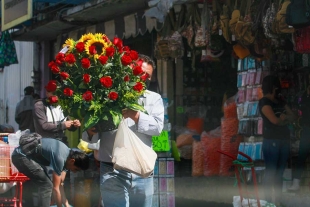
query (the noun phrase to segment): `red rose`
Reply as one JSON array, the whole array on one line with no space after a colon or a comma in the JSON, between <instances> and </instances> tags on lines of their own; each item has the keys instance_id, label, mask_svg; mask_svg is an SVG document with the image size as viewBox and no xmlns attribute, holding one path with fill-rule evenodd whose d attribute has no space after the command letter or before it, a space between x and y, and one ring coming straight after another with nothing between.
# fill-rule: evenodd
<instances>
[{"instance_id":1,"label":"red rose","mask_svg":"<svg viewBox=\"0 0 310 207\"><path fill-rule=\"evenodd\" d=\"M137 81L135 86L133 86L133 88L134 90L140 92L143 90L143 86L142 83L138 82Z\"/></svg>"},{"instance_id":2,"label":"red rose","mask_svg":"<svg viewBox=\"0 0 310 207\"><path fill-rule=\"evenodd\" d=\"M52 73L57 74L60 72L60 68L56 65L54 65L51 69Z\"/></svg>"},{"instance_id":3,"label":"red rose","mask_svg":"<svg viewBox=\"0 0 310 207\"><path fill-rule=\"evenodd\" d=\"M88 84L90 81L90 75L88 74L84 74L83 76L83 80L85 84Z\"/></svg>"},{"instance_id":4,"label":"red rose","mask_svg":"<svg viewBox=\"0 0 310 207\"><path fill-rule=\"evenodd\" d=\"M61 60L57 60L57 58L55 61L56 65L60 65L58 66L62 65L63 62Z\"/></svg>"},{"instance_id":5,"label":"red rose","mask_svg":"<svg viewBox=\"0 0 310 207\"><path fill-rule=\"evenodd\" d=\"M67 62L69 64L73 64L77 61L76 60L75 56L71 53L69 54L65 57L65 62Z\"/></svg>"},{"instance_id":6,"label":"red rose","mask_svg":"<svg viewBox=\"0 0 310 207\"><path fill-rule=\"evenodd\" d=\"M129 65L132 61L131 57L128 55L123 55L121 58L122 65L126 66Z\"/></svg>"},{"instance_id":7,"label":"red rose","mask_svg":"<svg viewBox=\"0 0 310 207\"><path fill-rule=\"evenodd\" d=\"M115 50L113 47L109 47L107 48L106 49L106 56L110 57L114 56Z\"/></svg>"},{"instance_id":8,"label":"red rose","mask_svg":"<svg viewBox=\"0 0 310 207\"><path fill-rule=\"evenodd\" d=\"M72 96L73 94L73 90L72 90L69 88L65 88L64 91L63 91L65 96Z\"/></svg>"},{"instance_id":9,"label":"red rose","mask_svg":"<svg viewBox=\"0 0 310 207\"><path fill-rule=\"evenodd\" d=\"M103 86L106 88L108 88L112 87L113 82L110 76L108 76L100 78L100 82L102 85Z\"/></svg>"},{"instance_id":10,"label":"red rose","mask_svg":"<svg viewBox=\"0 0 310 207\"><path fill-rule=\"evenodd\" d=\"M46 86L45 87L46 91L51 92L52 92L56 91L57 87L57 85L56 80L50 80Z\"/></svg>"},{"instance_id":11,"label":"red rose","mask_svg":"<svg viewBox=\"0 0 310 207\"><path fill-rule=\"evenodd\" d=\"M129 75L127 75L124 77L124 81L127 82L130 80Z\"/></svg>"},{"instance_id":12,"label":"red rose","mask_svg":"<svg viewBox=\"0 0 310 207\"><path fill-rule=\"evenodd\" d=\"M97 53L96 48L96 46L92 45L89 47L89 52L92 56L93 55Z\"/></svg>"},{"instance_id":13,"label":"red rose","mask_svg":"<svg viewBox=\"0 0 310 207\"><path fill-rule=\"evenodd\" d=\"M130 48L128 46L124 46L123 49L123 51L128 52L130 52Z\"/></svg>"},{"instance_id":14,"label":"red rose","mask_svg":"<svg viewBox=\"0 0 310 207\"><path fill-rule=\"evenodd\" d=\"M54 95L53 95L49 97L48 100L50 104L53 104L58 103L58 97Z\"/></svg>"},{"instance_id":15,"label":"red rose","mask_svg":"<svg viewBox=\"0 0 310 207\"><path fill-rule=\"evenodd\" d=\"M108 98L114 101L118 98L118 93L113 91L109 93Z\"/></svg>"},{"instance_id":16,"label":"red rose","mask_svg":"<svg viewBox=\"0 0 310 207\"><path fill-rule=\"evenodd\" d=\"M56 60L60 61L61 62L65 61L65 54L61 53L58 53L56 56Z\"/></svg>"},{"instance_id":17,"label":"red rose","mask_svg":"<svg viewBox=\"0 0 310 207\"><path fill-rule=\"evenodd\" d=\"M93 95L91 91L90 92L89 90L85 92L82 96L84 100L88 102L92 100L93 99Z\"/></svg>"},{"instance_id":18,"label":"red rose","mask_svg":"<svg viewBox=\"0 0 310 207\"><path fill-rule=\"evenodd\" d=\"M107 36L104 36L101 38L107 42L111 42L110 41Z\"/></svg>"},{"instance_id":19,"label":"red rose","mask_svg":"<svg viewBox=\"0 0 310 207\"><path fill-rule=\"evenodd\" d=\"M140 75L143 71L141 66L135 66L133 70L133 74L136 76Z\"/></svg>"},{"instance_id":20,"label":"red rose","mask_svg":"<svg viewBox=\"0 0 310 207\"><path fill-rule=\"evenodd\" d=\"M90 60L87 58L82 58L81 62L82 66L84 69L88 69L90 66Z\"/></svg>"},{"instance_id":21,"label":"red rose","mask_svg":"<svg viewBox=\"0 0 310 207\"><path fill-rule=\"evenodd\" d=\"M116 47L121 48L123 47L123 43L122 39L115 37L114 36L113 43Z\"/></svg>"},{"instance_id":22,"label":"red rose","mask_svg":"<svg viewBox=\"0 0 310 207\"><path fill-rule=\"evenodd\" d=\"M146 81L149 77L150 76L146 73L141 76L140 75L140 79L143 81Z\"/></svg>"},{"instance_id":23,"label":"red rose","mask_svg":"<svg viewBox=\"0 0 310 207\"><path fill-rule=\"evenodd\" d=\"M85 47L84 42L80 42L78 43L77 43L75 47L78 52L80 53L84 51L85 49Z\"/></svg>"},{"instance_id":24,"label":"red rose","mask_svg":"<svg viewBox=\"0 0 310 207\"><path fill-rule=\"evenodd\" d=\"M108 57L106 56L101 56L100 55L99 60L102 65L105 65L108 59Z\"/></svg>"},{"instance_id":25,"label":"red rose","mask_svg":"<svg viewBox=\"0 0 310 207\"><path fill-rule=\"evenodd\" d=\"M136 60L137 65L142 66L142 65L144 61L140 59L137 61Z\"/></svg>"},{"instance_id":26,"label":"red rose","mask_svg":"<svg viewBox=\"0 0 310 207\"><path fill-rule=\"evenodd\" d=\"M65 80L68 79L70 76L67 72L61 72L60 75L64 81Z\"/></svg>"},{"instance_id":27,"label":"red rose","mask_svg":"<svg viewBox=\"0 0 310 207\"><path fill-rule=\"evenodd\" d=\"M137 60L138 58L139 57L137 52L133 50L130 51L130 56L132 60Z\"/></svg>"},{"instance_id":28,"label":"red rose","mask_svg":"<svg viewBox=\"0 0 310 207\"><path fill-rule=\"evenodd\" d=\"M56 65L57 66L55 62L54 61L50 61L48 64L48 67L51 68Z\"/></svg>"}]
</instances>

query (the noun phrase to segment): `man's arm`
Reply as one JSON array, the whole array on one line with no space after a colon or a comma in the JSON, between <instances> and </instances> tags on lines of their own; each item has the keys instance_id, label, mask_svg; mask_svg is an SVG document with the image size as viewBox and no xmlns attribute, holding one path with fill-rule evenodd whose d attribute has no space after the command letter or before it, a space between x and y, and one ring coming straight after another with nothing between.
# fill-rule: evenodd
<instances>
[{"instance_id":1,"label":"man's arm","mask_svg":"<svg viewBox=\"0 0 310 207\"><path fill-rule=\"evenodd\" d=\"M149 93L149 95L146 99L146 103L143 107L147 110L148 114L141 112L134 111L130 109L123 110L123 116L124 118L128 118L128 117L135 121L137 127L137 131L144 134L152 136L156 136L160 134L163 128L164 118L164 108L163 101L160 95L156 93L154 93L151 97Z\"/></svg>"}]
</instances>

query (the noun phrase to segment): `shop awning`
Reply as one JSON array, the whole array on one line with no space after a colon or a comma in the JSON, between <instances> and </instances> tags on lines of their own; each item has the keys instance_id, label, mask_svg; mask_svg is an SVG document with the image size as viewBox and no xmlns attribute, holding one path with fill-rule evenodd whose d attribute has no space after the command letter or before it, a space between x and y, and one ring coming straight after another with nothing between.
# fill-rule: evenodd
<instances>
[{"instance_id":1,"label":"shop awning","mask_svg":"<svg viewBox=\"0 0 310 207\"><path fill-rule=\"evenodd\" d=\"M105 1L91 1L66 9L57 11L57 13L51 18L44 19L28 26L25 25L16 31L12 32L12 39L20 41L39 41L56 39L58 36L70 33L70 36L76 33L87 32L101 32L107 34L110 38L116 36L123 38L133 37L155 29L159 30L162 25L153 18L143 16L145 11L148 7L147 0L139 0L123 1L119 0L109 1Z\"/></svg>"}]
</instances>

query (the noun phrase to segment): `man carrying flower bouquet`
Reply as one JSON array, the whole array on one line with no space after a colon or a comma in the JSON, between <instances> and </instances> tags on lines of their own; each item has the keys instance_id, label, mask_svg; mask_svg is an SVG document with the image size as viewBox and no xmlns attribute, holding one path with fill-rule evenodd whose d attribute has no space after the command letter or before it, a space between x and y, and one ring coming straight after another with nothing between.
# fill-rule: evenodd
<instances>
[{"instance_id":1,"label":"man carrying flower bouquet","mask_svg":"<svg viewBox=\"0 0 310 207\"><path fill-rule=\"evenodd\" d=\"M132 173L122 170L113 169L112 158L112 153L115 137L117 130L114 130L106 132L99 132L100 140L99 156L100 164L100 189L103 203L105 207L148 207L152 206L153 188L153 177L152 175L146 178L140 177ZM161 132L163 128L164 118L164 110L163 101L160 94L148 90L139 98L138 102L142 104L146 110L148 114L130 109L124 109L122 112L123 117L127 123L128 127L147 145L151 148L152 146L152 136L158 136ZM140 54L139 58L143 60L142 66L143 72L148 78L145 85L148 86L153 72L155 68L155 63L148 57Z\"/></svg>"}]
</instances>

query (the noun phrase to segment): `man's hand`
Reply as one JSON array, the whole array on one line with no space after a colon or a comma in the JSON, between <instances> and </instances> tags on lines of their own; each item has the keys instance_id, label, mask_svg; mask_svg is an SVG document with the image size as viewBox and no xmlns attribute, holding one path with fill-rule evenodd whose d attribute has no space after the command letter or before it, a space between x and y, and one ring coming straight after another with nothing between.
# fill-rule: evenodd
<instances>
[{"instance_id":1,"label":"man's hand","mask_svg":"<svg viewBox=\"0 0 310 207\"><path fill-rule=\"evenodd\" d=\"M139 111L135 111L131 109L123 109L122 112L123 117L126 118L130 118L137 123L139 119L140 113Z\"/></svg>"},{"instance_id":2,"label":"man's hand","mask_svg":"<svg viewBox=\"0 0 310 207\"><path fill-rule=\"evenodd\" d=\"M79 120L77 119L76 118L73 122L73 126L77 128L81 126L81 124Z\"/></svg>"},{"instance_id":3,"label":"man's hand","mask_svg":"<svg viewBox=\"0 0 310 207\"><path fill-rule=\"evenodd\" d=\"M66 121L64 122L66 129L69 129L72 125L73 127L73 121L71 120Z\"/></svg>"}]
</instances>

